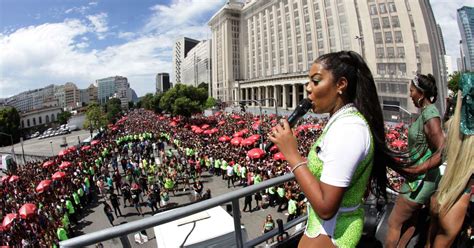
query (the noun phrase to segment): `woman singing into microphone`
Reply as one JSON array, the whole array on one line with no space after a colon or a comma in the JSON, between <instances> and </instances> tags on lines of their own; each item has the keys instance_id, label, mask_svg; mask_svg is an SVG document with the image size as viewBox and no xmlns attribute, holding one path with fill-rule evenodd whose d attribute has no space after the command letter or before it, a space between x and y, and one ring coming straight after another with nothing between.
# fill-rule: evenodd
<instances>
[{"instance_id":1,"label":"woman singing into microphone","mask_svg":"<svg viewBox=\"0 0 474 248\"><path fill-rule=\"evenodd\" d=\"M312 146L306 161L298 151L296 139L286 120L269 134L269 139L276 144L287 160L297 180L311 205L308 210L308 224L298 247L356 247L362 234L364 213L362 208L363 198L369 184L378 196L386 196L385 188L387 184L386 165L396 169L397 165L386 146L385 141L383 117L372 75L366 63L360 55L350 50L321 55L312 65L309 74L309 81L306 88L315 113L329 113L330 118L320 137Z\"/></svg>"}]
</instances>

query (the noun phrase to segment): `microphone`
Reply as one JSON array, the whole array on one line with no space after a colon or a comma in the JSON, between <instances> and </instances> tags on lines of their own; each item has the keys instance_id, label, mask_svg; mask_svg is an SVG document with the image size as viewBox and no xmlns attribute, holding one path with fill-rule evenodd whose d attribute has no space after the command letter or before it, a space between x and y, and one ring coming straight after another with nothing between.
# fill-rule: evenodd
<instances>
[{"instance_id":1,"label":"microphone","mask_svg":"<svg viewBox=\"0 0 474 248\"><path fill-rule=\"evenodd\" d=\"M312 107L312 102L308 99L304 99L300 101L298 105L290 116L288 117L288 121L290 128L293 128L301 117L303 117ZM273 145L274 145L273 142L269 141L269 142L265 147L264 151L268 152Z\"/></svg>"}]
</instances>

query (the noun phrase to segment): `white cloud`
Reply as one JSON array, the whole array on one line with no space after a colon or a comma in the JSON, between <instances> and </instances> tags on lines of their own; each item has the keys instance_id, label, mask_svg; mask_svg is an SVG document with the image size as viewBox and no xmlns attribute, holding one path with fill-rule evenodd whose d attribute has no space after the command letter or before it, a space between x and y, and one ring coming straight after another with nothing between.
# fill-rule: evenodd
<instances>
[{"instance_id":1,"label":"white cloud","mask_svg":"<svg viewBox=\"0 0 474 248\"><path fill-rule=\"evenodd\" d=\"M79 13L83 15L84 15L89 8L90 7L85 6L82 6L78 7L74 7L66 10L65 13L68 14L75 13Z\"/></svg>"},{"instance_id":2,"label":"white cloud","mask_svg":"<svg viewBox=\"0 0 474 248\"><path fill-rule=\"evenodd\" d=\"M89 2L88 5L93 6L97 6L98 2Z\"/></svg>"},{"instance_id":3,"label":"white cloud","mask_svg":"<svg viewBox=\"0 0 474 248\"><path fill-rule=\"evenodd\" d=\"M173 0L169 6L157 4L150 9L154 12L143 29L147 32L154 31L159 31L164 28L173 29L176 27L186 26L201 25L202 23L197 24L197 21L210 11L215 11L224 4L225 0L208 0L204 1L200 0Z\"/></svg>"},{"instance_id":4,"label":"white cloud","mask_svg":"<svg viewBox=\"0 0 474 248\"><path fill-rule=\"evenodd\" d=\"M105 39L106 35L107 30L108 32L107 20L108 16L107 13L98 13L100 14L86 16L88 17L87 18L91 23L93 31L97 33L98 39L102 40Z\"/></svg>"},{"instance_id":5,"label":"white cloud","mask_svg":"<svg viewBox=\"0 0 474 248\"><path fill-rule=\"evenodd\" d=\"M171 55L174 42L179 36L185 36L197 39L205 39L210 37L210 30L204 17L216 12L223 4L225 0L210 0L202 1L178 0L172 2L169 7L157 5L153 7L152 17L146 19L145 29L116 33L117 37L125 39L125 43L107 47L102 49L96 49L93 44L86 36L93 34L107 38L112 37L108 23L107 13L85 16L83 20L75 19L69 19L59 23L47 23L15 30L7 33L0 33L0 89L0 97L7 97L31 89L39 88L49 84L63 84L67 82L75 82L79 88L85 88L97 79L117 75L124 76L128 78L132 88L140 95L154 91L154 76L160 72L171 72Z\"/></svg>"}]
</instances>

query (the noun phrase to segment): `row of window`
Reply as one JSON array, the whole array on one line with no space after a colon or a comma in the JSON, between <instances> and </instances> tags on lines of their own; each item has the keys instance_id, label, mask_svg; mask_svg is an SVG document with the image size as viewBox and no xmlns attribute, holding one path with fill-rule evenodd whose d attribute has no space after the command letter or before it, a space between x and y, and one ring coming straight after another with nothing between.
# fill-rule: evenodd
<instances>
[{"instance_id":1,"label":"row of window","mask_svg":"<svg viewBox=\"0 0 474 248\"><path fill-rule=\"evenodd\" d=\"M26 122L27 125L25 126L24 120L21 121L21 124L22 128L34 126L38 125L37 124L36 117L33 117L32 120L32 124L34 125L31 125L30 119L27 119ZM51 119L51 122L54 122L56 118L55 115L56 114L51 114L51 118L49 115L45 115L45 123L49 123ZM43 116L39 116L38 119L38 123L39 125L43 124L42 117Z\"/></svg>"},{"instance_id":2,"label":"row of window","mask_svg":"<svg viewBox=\"0 0 474 248\"><path fill-rule=\"evenodd\" d=\"M392 16L388 17L384 17L380 18L378 17L372 18L372 25L373 29L377 30L381 28L381 27L386 28L391 28L389 27L395 28L399 28L400 26L400 24L398 16ZM382 24L381 26L380 19L382 20ZM391 23L390 21L391 18Z\"/></svg>"},{"instance_id":3,"label":"row of window","mask_svg":"<svg viewBox=\"0 0 474 248\"><path fill-rule=\"evenodd\" d=\"M404 58L405 56L405 54L404 47L396 47L398 48L391 47L387 47L386 49L383 47L377 47L376 52L376 57L379 58L387 58L385 57L392 58L396 58L394 57L400 58Z\"/></svg>"},{"instance_id":4,"label":"row of window","mask_svg":"<svg viewBox=\"0 0 474 248\"><path fill-rule=\"evenodd\" d=\"M379 3L378 5L376 4L372 4L369 6L370 14L373 15L391 13L396 13L396 7L394 2L391 2L387 3Z\"/></svg>"},{"instance_id":5,"label":"row of window","mask_svg":"<svg viewBox=\"0 0 474 248\"><path fill-rule=\"evenodd\" d=\"M394 43L392 42L399 43L403 43L403 37L401 31L394 31L392 34L392 31L385 31L387 32L383 32L384 39L382 36L382 32L375 32L374 35L374 40L375 44L383 44L384 42L387 43Z\"/></svg>"},{"instance_id":6,"label":"row of window","mask_svg":"<svg viewBox=\"0 0 474 248\"><path fill-rule=\"evenodd\" d=\"M406 63L377 63L377 74L380 75L388 75L405 76L406 74Z\"/></svg>"}]
</instances>

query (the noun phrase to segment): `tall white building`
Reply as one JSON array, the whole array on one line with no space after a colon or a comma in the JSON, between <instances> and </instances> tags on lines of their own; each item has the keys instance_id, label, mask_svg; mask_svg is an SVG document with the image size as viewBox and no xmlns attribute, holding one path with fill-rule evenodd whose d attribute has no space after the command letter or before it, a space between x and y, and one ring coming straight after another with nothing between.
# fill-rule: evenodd
<instances>
[{"instance_id":1,"label":"tall white building","mask_svg":"<svg viewBox=\"0 0 474 248\"><path fill-rule=\"evenodd\" d=\"M173 47L172 64L173 67L174 81L172 81L176 84L179 83L183 83L181 78L182 76L182 64L187 55L187 54L193 47L199 43L199 41L190 38L184 37L183 37L177 40L176 40L176 41Z\"/></svg>"},{"instance_id":2,"label":"tall white building","mask_svg":"<svg viewBox=\"0 0 474 248\"><path fill-rule=\"evenodd\" d=\"M170 78L168 73L158 73L155 80L156 82L156 93L163 93L167 91L171 88L170 82Z\"/></svg>"},{"instance_id":3,"label":"tall white building","mask_svg":"<svg viewBox=\"0 0 474 248\"><path fill-rule=\"evenodd\" d=\"M452 74L454 71L452 61L452 57L448 55L444 55L445 65L446 68L446 72L448 76Z\"/></svg>"},{"instance_id":4,"label":"tall white building","mask_svg":"<svg viewBox=\"0 0 474 248\"><path fill-rule=\"evenodd\" d=\"M444 99L446 92L445 64L437 28L428 0L409 1L405 0L271 0L267 1L248 1L244 4L229 0L211 19L209 25L212 31L212 81L213 87L212 96L224 101L272 98L277 100L278 108L294 108L300 100L307 96L303 85L308 81L307 74L313 60L323 54L343 50L352 50L360 53L366 60L374 76L381 103L400 106L412 113L418 112L409 99L409 83L416 73L432 73L437 80L439 92L437 104L440 111L444 111ZM273 102L267 101L264 106L273 108Z\"/></svg>"},{"instance_id":5,"label":"tall white building","mask_svg":"<svg viewBox=\"0 0 474 248\"><path fill-rule=\"evenodd\" d=\"M211 81L211 40L204 40L199 43L189 51L187 55L182 64L182 83L184 84L191 85L196 87L202 83L206 83L210 85Z\"/></svg>"}]
</instances>

